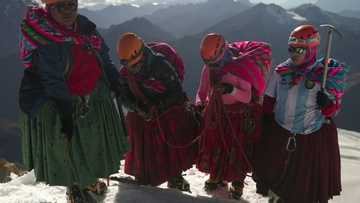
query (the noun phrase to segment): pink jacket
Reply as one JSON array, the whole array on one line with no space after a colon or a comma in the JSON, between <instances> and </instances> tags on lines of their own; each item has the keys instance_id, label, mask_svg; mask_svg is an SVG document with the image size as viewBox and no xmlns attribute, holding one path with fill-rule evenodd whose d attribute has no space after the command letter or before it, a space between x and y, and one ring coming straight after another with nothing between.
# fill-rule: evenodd
<instances>
[{"instance_id":1,"label":"pink jacket","mask_svg":"<svg viewBox=\"0 0 360 203\"><path fill-rule=\"evenodd\" d=\"M222 99L225 105L226 104L233 104L237 102L248 103L251 101L252 95L251 93L252 87L250 83L228 72L222 77L221 82L232 84L234 87L233 91L231 93L222 95ZM196 97L196 104L198 105L207 103L209 100L209 96L211 89L210 81L209 76L209 68L206 66L204 66L202 71L200 83Z\"/></svg>"},{"instance_id":2,"label":"pink jacket","mask_svg":"<svg viewBox=\"0 0 360 203\"><path fill-rule=\"evenodd\" d=\"M232 104L238 102L247 103L251 102L252 94L257 94L254 96L262 96L264 93L266 85L266 76L269 72L271 65L271 57L272 53L270 45L264 42L248 41L244 41L230 43L226 46L234 55L233 61L231 62L221 69L220 73L222 82L229 83L234 86L234 90L229 94L222 95L222 97L224 104ZM196 98L196 104L208 102L211 89L209 77L209 68L205 66L203 68L201 79Z\"/></svg>"}]
</instances>

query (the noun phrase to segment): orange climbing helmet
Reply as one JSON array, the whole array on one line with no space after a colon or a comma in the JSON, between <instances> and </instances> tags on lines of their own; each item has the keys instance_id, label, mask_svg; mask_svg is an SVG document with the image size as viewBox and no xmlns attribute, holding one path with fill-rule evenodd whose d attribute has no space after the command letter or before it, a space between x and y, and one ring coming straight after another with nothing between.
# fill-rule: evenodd
<instances>
[{"instance_id":1,"label":"orange climbing helmet","mask_svg":"<svg viewBox=\"0 0 360 203\"><path fill-rule=\"evenodd\" d=\"M223 36L219 34L215 33L210 33L205 36L202 40L200 47L200 54L205 63L213 63L221 59L224 54L226 45L226 42Z\"/></svg>"},{"instance_id":2,"label":"orange climbing helmet","mask_svg":"<svg viewBox=\"0 0 360 203\"><path fill-rule=\"evenodd\" d=\"M304 47L309 48L316 47L320 45L320 35L317 29L312 25L303 25L296 27L291 33L288 41L288 45L294 47Z\"/></svg>"},{"instance_id":3,"label":"orange climbing helmet","mask_svg":"<svg viewBox=\"0 0 360 203\"><path fill-rule=\"evenodd\" d=\"M144 46L144 41L137 35L135 33L127 32L122 35L119 40L117 44L117 50L118 56L123 65L130 67L138 63L143 57Z\"/></svg>"}]
</instances>

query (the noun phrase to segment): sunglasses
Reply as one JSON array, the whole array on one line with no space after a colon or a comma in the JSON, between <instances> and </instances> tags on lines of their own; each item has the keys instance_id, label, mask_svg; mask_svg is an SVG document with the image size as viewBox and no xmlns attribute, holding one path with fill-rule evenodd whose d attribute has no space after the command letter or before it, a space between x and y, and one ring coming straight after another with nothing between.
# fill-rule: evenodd
<instances>
[{"instance_id":1,"label":"sunglasses","mask_svg":"<svg viewBox=\"0 0 360 203\"><path fill-rule=\"evenodd\" d=\"M52 6L52 8L56 9L59 13L64 13L66 11L71 11L73 12L77 10L78 6L77 2L61 2L63 3L58 3Z\"/></svg>"},{"instance_id":2,"label":"sunglasses","mask_svg":"<svg viewBox=\"0 0 360 203\"><path fill-rule=\"evenodd\" d=\"M307 49L302 47L294 47L290 46L288 49L288 52L294 54L302 55L305 54Z\"/></svg>"}]
</instances>

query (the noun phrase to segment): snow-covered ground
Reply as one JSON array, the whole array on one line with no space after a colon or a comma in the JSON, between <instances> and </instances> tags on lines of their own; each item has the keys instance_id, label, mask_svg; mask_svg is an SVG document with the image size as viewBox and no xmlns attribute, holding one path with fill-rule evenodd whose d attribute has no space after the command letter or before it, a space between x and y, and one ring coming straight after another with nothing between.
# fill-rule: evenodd
<instances>
[{"instance_id":1,"label":"snow-covered ground","mask_svg":"<svg viewBox=\"0 0 360 203\"><path fill-rule=\"evenodd\" d=\"M136 203L203 203L207 202L212 203L227 203L236 202L263 203L267 202L267 198L263 198L255 193L255 185L251 178L246 178L246 185L242 201L229 200L225 187L211 194L206 193L203 189L203 184L207 177L205 174L199 172L194 168L187 171L185 177L191 184L191 193L167 189L165 183L157 188L145 186L140 186L129 184L119 183L111 180L109 189L103 202ZM61 203L66 202L65 191L65 187L51 187L41 183L36 183L33 171L21 177L15 177L11 182L4 184L0 184L0 203L34 203L53 202ZM358 172L360 168L360 133L353 132L344 130L340 130L340 141L342 161L342 176L343 190L342 195L331 201L333 203L355 203L360 201L360 173ZM117 175L125 176L121 172Z\"/></svg>"}]
</instances>

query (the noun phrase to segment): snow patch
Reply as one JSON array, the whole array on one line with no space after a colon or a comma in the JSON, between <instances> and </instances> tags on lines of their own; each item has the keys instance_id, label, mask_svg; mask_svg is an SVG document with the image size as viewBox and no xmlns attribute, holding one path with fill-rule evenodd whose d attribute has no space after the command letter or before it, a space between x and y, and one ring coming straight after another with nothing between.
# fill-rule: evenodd
<instances>
[{"instance_id":1,"label":"snow patch","mask_svg":"<svg viewBox=\"0 0 360 203\"><path fill-rule=\"evenodd\" d=\"M287 13L293 17L291 18L297 21L307 21L307 19L305 17L301 16L298 14L292 11L288 11Z\"/></svg>"},{"instance_id":2,"label":"snow patch","mask_svg":"<svg viewBox=\"0 0 360 203\"><path fill-rule=\"evenodd\" d=\"M0 184L0 202L13 203L30 203L51 202L66 203L66 195L65 197L66 187L51 187L43 183L36 183L35 175L33 170L20 177L15 176L17 175L12 175L13 180L9 182L4 184Z\"/></svg>"},{"instance_id":3,"label":"snow patch","mask_svg":"<svg viewBox=\"0 0 360 203\"><path fill-rule=\"evenodd\" d=\"M103 202L118 202L125 203L140 202L145 200L149 203L206 203L234 203L240 201L229 200L228 188L224 187L212 193L208 193L203 189L204 183L208 178L208 175L200 172L194 167L184 173L185 177L190 183L191 188L191 193L178 191L173 189L168 189L166 182L158 187L141 186L130 184L119 183L115 181L110 181L110 186ZM8 183L0 184L0 202L13 203L36 203L49 202L66 203L66 188L59 186L50 186L43 183L37 183L34 172L32 171L21 177L15 177L15 179ZM255 184L249 176L245 181L246 183L243 196L242 203L249 202L266 203L267 199L256 194ZM123 168L121 166L119 173L113 175L123 177L128 175L123 173ZM122 161L122 166L125 164Z\"/></svg>"},{"instance_id":4,"label":"snow patch","mask_svg":"<svg viewBox=\"0 0 360 203\"><path fill-rule=\"evenodd\" d=\"M131 4L132 7L140 8L140 5L136 4Z\"/></svg>"},{"instance_id":5,"label":"snow patch","mask_svg":"<svg viewBox=\"0 0 360 203\"><path fill-rule=\"evenodd\" d=\"M212 193L208 193L203 189L204 183L209 176L200 172L194 167L184 173L185 177L190 183L190 188L192 193L185 192L181 192L171 189L167 189L166 182L159 187L141 186L121 183L114 181L110 181L110 186L104 200L105 203L109 202L131 203L135 202L158 203L245 203L264 203L269 200L256 194L256 188L255 184L251 178L247 177L245 181L246 183L243 196L241 201L229 200L226 186ZM61 203L66 203L66 188L58 186L50 186L43 183L36 182L34 171L32 171L20 177L12 175L13 180L7 183L0 184L0 203L40 203L42 202ZM358 202L359 195L356 193L360 188L360 177L358 174L358 169L360 165L360 133L339 129L339 142L341 150L342 162L342 183L344 190L340 197L336 197L329 202L333 203L352 202ZM113 175L115 176L127 176L123 171L124 162L122 162L119 173Z\"/></svg>"}]
</instances>

